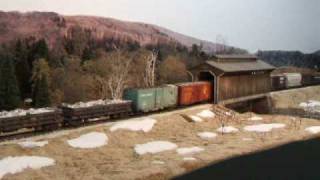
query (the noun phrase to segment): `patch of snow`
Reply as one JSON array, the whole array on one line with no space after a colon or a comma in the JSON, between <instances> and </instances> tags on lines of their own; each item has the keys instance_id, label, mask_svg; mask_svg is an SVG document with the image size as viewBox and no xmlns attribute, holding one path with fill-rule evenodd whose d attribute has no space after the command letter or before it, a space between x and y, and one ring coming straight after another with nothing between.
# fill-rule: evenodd
<instances>
[{"instance_id":1,"label":"patch of snow","mask_svg":"<svg viewBox=\"0 0 320 180\"><path fill-rule=\"evenodd\" d=\"M259 121L263 120L263 118L258 116L255 116L248 119L250 121Z\"/></svg>"},{"instance_id":2,"label":"patch of snow","mask_svg":"<svg viewBox=\"0 0 320 180\"><path fill-rule=\"evenodd\" d=\"M43 167L51 166L55 164L55 160L54 160L50 158L35 156L24 156L12 157L10 156L0 160L0 179L7 174L13 174L21 172L24 170L29 168L34 169L39 169Z\"/></svg>"},{"instance_id":3,"label":"patch of snow","mask_svg":"<svg viewBox=\"0 0 320 180\"><path fill-rule=\"evenodd\" d=\"M287 125L283 124L260 124L256 125L253 125L244 127L245 132L246 131L253 132L268 132L273 130L274 129L284 128Z\"/></svg>"},{"instance_id":4,"label":"patch of snow","mask_svg":"<svg viewBox=\"0 0 320 180\"><path fill-rule=\"evenodd\" d=\"M93 132L91 133L85 134L80 136L80 137L73 139L67 141L70 146L76 148L87 149L101 147L107 144L108 140L108 138L106 134L97 132Z\"/></svg>"},{"instance_id":5,"label":"patch of snow","mask_svg":"<svg viewBox=\"0 0 320 180\"><path fill-rule=\"evenodd\" d=\"M202 120L200 117L192 115L189 116L192 121L197 122L203 122L203 118Z\"/></svg>"},{"instance_id":6,"label":"patch of snow","mask_svg":"<svg viewBox=\"0 0 320 180\"><path fill-rule=\"evenodd\" d=\"M26 148L30 148L43 147L48 144L48 141L37 141L39 142L33 141L26 141L18 143L21 147Z\"/></svg>"},{"instance_id":7,"label":"patch of snow","mask_svg":"<svg viewBox=\"0 0 320 180\"><path fill-rule=\"evenodd\" d=\"M204 152L204 149L199 147L192 147L188 148L179 148L176 150L179 155L190 155L202 152L203 150Z\"/></svg>"},{"instance_id":8,"label":"patch of snow","mask_svg":"<svg viewBox=\"0 0 320 180\"><path fill-rule=\"evenodd\" d=\"M121 100L106 100L98 99L100 100L85 102L80 102L73 104L68 104L64 103L63 106L71 108L82 108L95 106L100 105L116 104L123 103L127 102L129 101Z\"/></svg>"},{"instance_id":9,"label":"patch of snow","mask_svg":"<svg viewBox=\"0 0 320 180\"><path fill-rule=\"evenodd\" d=\"M115 131L123 129L123 130L138 131L148 132L151 131L154 125L157 121L154 119L148 118L146 118L142 120L137 120L125 121L114 124L110 129L110 131L114 132Z\"/></svg>"},{"instance_id":10,"label":"patch of snow","mask_svg":"<svg viewBox=\"0 0 320 180\"><path fill-rule=\"evenodd\" d=\"M35 114L39 114L51 112L53 112L56 110L53 108L42 108L36 109L30 108L32 109L24 110L22 109L18 109L10 111L1 111L0 114L0 118L5 118L14 117L25 116L29 114L31 115Z\"/></svg>"},{"instance_id":11,"label":"patch of snow","mask_svg":"<svg viewBox=\"0 0 320 180\"><path fill-rule=\"evenodd\" d=\"M320 126L312 126L305 129L305 130L309 132L309 133L316 134L320 133Z\"/></svg>"},{"instance_id":12,"label":"patch of snow","mask_svg":"<svg viewBox=\"0 0 320 180\"><path fill-rule=\"evenodd\" d=\"M163 165L166 163L162 161L152 161L152 164Z\"/></svg>"},{"instance_id":13,"label":"patch of snow","mask_svg":"<svg viewBox=\"0 0 320 180\"><path fill-rule=\"evenodd\" d=\"M320 106L320 101L313 100L309 100L309 106L315 107L316 106Z\"/></svg>"},{"instance_id":14,"label":"patch of snow","mask_svg":"<svg viewBox=\"0 0 320 180\"><path fill-rule=\"evenodd\" d=\"M134 149L137 154L142 155L149 153L153 154L162 152L176 149L178 146L176 144L166 141L152 141L154 142L150 142L143 144L139 144L135 145Z\"/></svg>"},{"instance_id":15,"label":"patch of snow","mask_svg":"<svg viewBox=\"0 0 320 180\"><path fill-rule=\"evenodd\" d=\"M202 133L198 133L198 136L203 139L205 140L212 139L216 138L217 136L217 134L216 133L208 132L200 132Z\"/></svg>"},{"instance_id":16,"label":"patch of snow","mask_svg":"<svg viewBox=\"0 0 320 180\"><path fill-rule=\"evenodd\" d=\"M253 139L251 138L242 138L243 141L253 141Z\"/></svg>"},{"instance_id":17,"label":"patch of snow","mask_svg":"<svg viewBox=\"0 0 320 180\"><path fill-rule=\"evenodd\" d=\"M203 118L214 118L215 116L215 115L212 111L208 110L204 110L202 111L196 115L199 116Z\"/></svg>"},{"instance_id":18,"label":"patch of snow","mask_svg":"<svg viewBox=\"0 0 320 180\"><path fill-rule=\"evenodd\" d=\"M218 132L223 133L235 133L239 131L237 128L231 126L227 126L225 127L221 127L217 129Z\"/></svg>"},{"instance_id":19,"label":"patch of snow","mask_svg":"<svg viewBox=\"0 0 320 180\"><path fill-rule=\"evenodd\" d=\"M299 106L309 111L314 111L319 112L320 110L320 101L312 100L307 101L309 102L303 102L299 104Z\"/></svg>"},{"instance_id":20,"label":"patch of snow","mask_svg":"<svg viewBox=\"0 0 320 180\"><path fill-rule=\"evenodd\" d=\"M186 161L196 161L198 159L191 157L184 157L183 160Z\"/></svg>"},{"instance_id":21,"label":"patch of snow","mask_svg":"<svg viewBox=\"0 0 320 180\"><path fill-rule=\"evenodd\" d=\"M304 108L308 107L308 103L302 102L304 103L300 103L299 106Z\"/></svg>"}]
</instances>

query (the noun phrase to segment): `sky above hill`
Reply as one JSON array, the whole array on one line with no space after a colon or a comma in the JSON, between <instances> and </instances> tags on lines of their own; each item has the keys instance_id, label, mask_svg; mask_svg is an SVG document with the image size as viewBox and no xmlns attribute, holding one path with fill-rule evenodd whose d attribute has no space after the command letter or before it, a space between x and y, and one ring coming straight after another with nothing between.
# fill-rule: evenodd
<instances>
[{"instance_id":1,"label":"sky above hill","mask_svg":"<svg viewBox=\"0 0 320 180\"><path fill-rule=\"evenodd\" d=\"M0 0L0 10L7 11L52 11L67 15L89 15L109 17L125 20L142 22L154 24L165 27L171 30L198 38L215 42L224 40L230 45L247 49L252 52L259 50L298 50L306 52L312 52L320 49L320 25L319 21L320 13L320 0L214 0L108 0L9 0Z\"/></svg>"}]
</instances>

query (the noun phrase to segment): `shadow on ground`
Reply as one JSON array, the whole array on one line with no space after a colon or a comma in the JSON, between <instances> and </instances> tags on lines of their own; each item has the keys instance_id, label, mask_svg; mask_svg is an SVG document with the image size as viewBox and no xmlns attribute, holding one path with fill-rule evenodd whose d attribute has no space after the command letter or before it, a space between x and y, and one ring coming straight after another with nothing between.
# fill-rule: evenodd
<instances>
[{"instance_id":1,"label":"shadow on ground","mask_svg":"<svg viewBox=\"0 0 320 180\"><path fill-rule=\"evenodd\" d=\"M255 180L259 179L268 180L298 180L302 179L311 180L320 180L320 137L312 139L293 143L268 150L234 158L220 162L184 175L174 178L175 180L196 179L201 180L205 179L216 180L214 179L220 180L233 179L237 180L241 179L250 180Z\"/></svg>"}]
</instances>

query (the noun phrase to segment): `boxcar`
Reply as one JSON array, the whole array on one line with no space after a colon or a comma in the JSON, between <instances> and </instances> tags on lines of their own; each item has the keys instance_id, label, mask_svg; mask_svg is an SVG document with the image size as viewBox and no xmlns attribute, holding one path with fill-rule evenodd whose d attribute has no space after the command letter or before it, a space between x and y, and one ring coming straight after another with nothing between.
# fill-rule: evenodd
<instances>
[{"instance_id":1,"label":"boxcar","mask_svg":"<svg viewBox=\"0 0 320 180\"><path fill-rule=\"evenodd\" d=\"M312 81L314 85L320 85L320 75L313 75L313 77Z\"/></svg>"},{"instance_id":2,"label":"boxcar","mask_svg":"<svg viewBox=\"0 0 320 180\"><path fill-rule=\"evenodd\" d=\"M176 86L174 85L165 85L161 87L152 88L140 89L129 89L125 90L124 95L124 99L127 100L131 100L133 103L133 108L135 112L150 112L172 107L176 107L177 103L178 90Z\"/></svg>"},{"instance_id":3,"label":"boxcar","mask_svg":"<svg viewBox=\"0 0 320 180\"><path fill-rule=\"evenodd\" d=\"M60 127L63 121L62 114L61 116L61 111L57 109L56 109L51 112L47 112L38 114L27 114L23 116L8 117L0 118L0 133L5 133L17 131L23 129L45 130L52 130L56 129Z\"/></svg>"},{"instance_id":4,"label":"boxcar","mask_svg":"<svg viewBox=\"0 0 320 180\"><path fill-rule=\"evenodd\" d=\"M132 113L132 102L130 101L122 101L120 102L113 102L105 104L91 106L89 107L81 107L75 108L66 106L61 106L61 108L63 112L65 123L71 125L76 126L80 125L85 122L99 118L104 117L126 116Z\"/></svg>"},{"instance_id":5,"label":"boxcar","mask_svg":"<svg viewBox=\"0 0 320 180\"><path fill-rule=\"evenodd\" d=\"M305 74L303 75L302 76L302 85L313 85L314 83L314 76L313 75Z\"/></svg>"},{"instance_id":6,"label":"boxcar","mask_svg":"<svg viewBox=\"0 0 320 180\"><path fill-rule=\"evenodd\" d=\"M272 90L281 90L286 88L286 77L283 75L272 75L271 78Z\"/></svg>"},{"instance_id":7,"label":"boxcar","mask_svg":"<svg viewBox=\"0 0 320 180\"><path fill-rule=\"evenodd\" d=\"M177 84L179 91L178 105L183 106L195 104L203 102L210 102L208 101L212 100L213 94L212 82L207 82L203 81L205 82L194 82Z\"/></svg>"},{"instance_id":8,"label":"boxcar","mask_svg":"<svg viewBox=\"0 0 320 180\"><path fill-rule=\"evenodd\" d=\"M284 75L286 78L286 88L298 87L302 85L302 75L299 73L284 73Z\"/></svg>"}]
</instances>

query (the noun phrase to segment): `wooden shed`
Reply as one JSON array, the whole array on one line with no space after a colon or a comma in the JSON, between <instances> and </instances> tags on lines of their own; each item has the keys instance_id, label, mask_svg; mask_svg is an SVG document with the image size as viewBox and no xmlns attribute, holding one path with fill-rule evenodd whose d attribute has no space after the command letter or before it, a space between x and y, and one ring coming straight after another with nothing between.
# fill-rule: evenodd
<instances>
[{"instance_id":1,"label":"wooden shed","mask_svg":"<svg viewBox=\"0 0 320 180\"><path fill-rule=\"evenodd\" d=\"M240 98L252 97L270 92L271 90L271 82L270 73L276 68L260 60L254 55L215 55L212 59L205 62L191 69L191 71L194 76L196 80L206 80L212 81L214 85L213 92L214 102L218 103L229 100Z\"/></svg>"}]
</instances>

